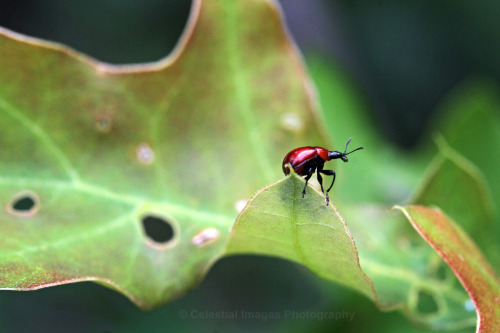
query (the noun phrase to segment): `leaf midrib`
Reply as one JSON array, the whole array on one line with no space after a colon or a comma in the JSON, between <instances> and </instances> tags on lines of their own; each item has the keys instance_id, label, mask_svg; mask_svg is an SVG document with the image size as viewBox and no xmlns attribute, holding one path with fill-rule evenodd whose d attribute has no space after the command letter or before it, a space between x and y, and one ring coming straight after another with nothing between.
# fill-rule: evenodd
<instances>
[{"instance_id":1,"label":"leaf midrib","mask_svg":"<svg viewBox=\"0 0 500 333\"><path fill-rule=\"evenodd\" d=\"M270 183L274 180L275 174L272 170L274 169L264 149L269 145L263 139L259 131L260 127L254 113L251 109L251 99L247 92L251 89L248 88L248 80L245 75L243 62L240 51L242 49L238 44L238 31L236 27L238 27L238 15L232 14L238 11L235 9L237 2L231 0L227 2L227 12L226 19L229 23L224 26L231 28L226 31L227 38L226 51L228 60L227 64L229 68L229 72L232 77L233 84L235 91L235 99L239 107L237 109L243 120L243 124L246 129L252 151L255 157L255 161L259 167L260 172L264 177L266 183Z\"/></svg>"}]
</instances>

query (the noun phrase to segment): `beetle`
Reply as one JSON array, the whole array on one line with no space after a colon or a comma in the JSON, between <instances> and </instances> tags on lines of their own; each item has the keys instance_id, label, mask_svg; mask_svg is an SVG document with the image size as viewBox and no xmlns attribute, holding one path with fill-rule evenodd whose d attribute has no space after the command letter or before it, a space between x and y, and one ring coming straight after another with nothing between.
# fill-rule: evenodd
<instances>
[{"instance_id":1,"label":"beetle","mask_svg":"<svg viewBox=\"0 0 500 333\"><path fill-rule=\"evenodd\" d=\"M324 163L333 159L340 159L344 162L348 162L347 155L359 150L364 149L364 147L357 148L347 153L347 147L353 138L349 138L346 144L344 152L334 151L330 151L324 148L308 146L294 149L287 154L284 159L282 164L282 168L285 175L289 175L290 171L289 167L291 166L298 175L305 176L305 185L301 195L304 197L309 179L310 179L315 172L317 172L317 179L321 187L322 192L325 193L323 186L323 180L321 173L328 176L333 176L332 182L326 193L326 206L329 202L329 197L328 193L332 187L334 183L336 175L333 170L327 170L323 169Z\"/></svg>"}]
</instances>

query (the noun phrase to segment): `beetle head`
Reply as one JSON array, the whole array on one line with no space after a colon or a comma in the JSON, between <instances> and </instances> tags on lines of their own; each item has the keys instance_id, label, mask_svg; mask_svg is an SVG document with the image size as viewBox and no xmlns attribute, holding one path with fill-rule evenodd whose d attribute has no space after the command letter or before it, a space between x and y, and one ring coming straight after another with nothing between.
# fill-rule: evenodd
<instances>
[{"instance_id":1,"label":"beetle head","mask_svg":"<svg viewBox=\"0 0 500 333\"><path fill-rule=\"evenodd\" d=\"M347 147L352 138L351 138L347 141L346 145L345 150L343 153L338 151L329 151L328 154L328 160L336 159L340 159L339 158L344 162L348 162L348 159L346 155L350 154L355 151L362 149L364 149L364 147L360 147L353 150L347 153Z\"/></svg>"},{"instance_id":2,"label":"beetle head","mask_svg":"<svg viewBox=\"0 0 500 333\"><path fill-rule=\"evenodd\" d=\"M350 142L351 142L352 138L349 138L349 139L346 144L344 153L342 153L341 158L343 162L348 162L348 158L345 156L353 152L359 150L364 149L364 147L359 147L353 150L348 153L347 152L347 147Z\"/></svg>"}]
</instances>

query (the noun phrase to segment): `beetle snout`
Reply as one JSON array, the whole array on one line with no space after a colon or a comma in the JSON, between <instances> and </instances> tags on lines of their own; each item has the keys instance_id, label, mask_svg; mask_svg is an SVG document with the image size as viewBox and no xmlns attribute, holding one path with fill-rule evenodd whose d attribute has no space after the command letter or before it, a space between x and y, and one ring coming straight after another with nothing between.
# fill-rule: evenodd
<instances>
[{"instance_id":1,"label":"beetle snout","mask_svg":"<svg viewBox=\"0 0 500 333\"><path fill-rule=\"evenodd\" d=\"M348 158L346 156L342 156L341 158L344 162L348 162Z\"/></svg>"}]
</instances>

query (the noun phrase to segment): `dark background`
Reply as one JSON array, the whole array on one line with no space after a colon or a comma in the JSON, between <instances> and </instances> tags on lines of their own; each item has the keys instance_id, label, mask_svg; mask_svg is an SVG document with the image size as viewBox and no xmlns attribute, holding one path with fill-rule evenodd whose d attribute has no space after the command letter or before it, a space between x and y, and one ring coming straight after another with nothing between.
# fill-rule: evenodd
<instances>
[{"instance_id":1,"label":"dark background","mask_svg":"<svg viewBox=\"0 0 500 333\"><path fill-rule=\"evenodd\" d=\"M305 56L319 55L343 66L358 84L370 107L373 124L387 140L403 149L411 149L417 145L436 106L456 84L467 78L478 76L498 80L500 76L500 1L439 1L281 0L289 28ZM416 332L399 313L380 313L371 302L355 293L324 281L298 266L278 259L245 256L226 258L216 263L200 286L177 301L150 312L142 312L121 295L93 283L83 283L31 292L0 292L0 330L23 332L99 332L130 331L163 332L184 330L216 332L235 331L264 331L283 332L308 330L375 332ZM63 43L102 61L119 64L155 61L167 55L176 43L189 16L190 0L92 0L84 1L62 0L0 0L0 25L21 33ZM251 311L345 311L356 312L354 321L268 320L182 320L178 311L206 310L214 311L233 309Z\"/></svg>"}]
</instances>

